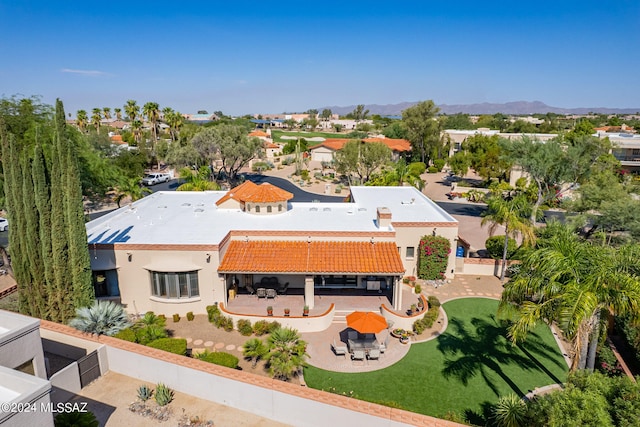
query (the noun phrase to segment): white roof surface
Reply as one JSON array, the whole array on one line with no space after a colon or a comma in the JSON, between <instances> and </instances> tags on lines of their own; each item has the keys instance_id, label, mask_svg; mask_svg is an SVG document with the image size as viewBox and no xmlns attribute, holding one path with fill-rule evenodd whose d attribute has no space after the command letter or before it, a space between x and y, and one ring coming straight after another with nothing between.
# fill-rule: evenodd
<instances>
[{"instance_id":1,"label":"white roof surface","mask_svg":"<svg viewBox=\"0 0 640 427\"><path fill-rule=\"evenodd\" d=\"M141 244L218 244L230 230L258 231L262 230L285 231L360 231L372 233L389 230L378 228L376 224L377 207L388 207L392 212L392 222L458 222L436 204L413 187L350 187L354 203L289 203L288 212L261 215L234 209L218 208L214 203L227 193L223 191L195 192L157 192L86 224L89 243L111 244L116 243Z\"/></svg>"}]
</instances>

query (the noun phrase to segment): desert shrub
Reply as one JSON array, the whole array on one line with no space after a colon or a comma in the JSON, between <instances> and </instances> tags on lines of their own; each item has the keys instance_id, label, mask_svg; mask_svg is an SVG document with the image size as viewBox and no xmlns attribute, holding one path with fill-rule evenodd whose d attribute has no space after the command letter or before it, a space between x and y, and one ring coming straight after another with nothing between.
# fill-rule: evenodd
<instances>
[{"instance_id":1,"label":"desert shrub","mask_svg":"<svg viewBox=\"0 0 640 427\"><path fill-rule=\"evenodd\" d=\"M204 361L218 365L228 367L234 369L238 368L239 359L235 356L231 354L224 352L211 352L207 350L206 351L195 356L200 360Z\"/></svg>"},{"instance_id":2,"label":"desert shrub","mask_svg":"<svg viewBox=\"0 0 640 427\"><path fill-rule=\"evenodd\" d=\"M163 327L156 325L149 325L135 330L136 338L136 342L145 345L151 342L159 339L168 337L167 330Z\"/></svg>"},{"instance_id":3,"label":"desert shrub","mask_svg":"<svg viewBox=\"0 0 640 427\"><path fill-rule=\"evenodd\" d=\"M193 312L188 312L186 315L188 321L193 321L195 316Z\"/></svg>"},{"instance_id":4,"label":"desert shrub","mask_svg":"<svg viewBox=\"0 0 640 427\"><path fill-rule=\"evenodd\" d=\"M266 162L255 162L252 166L252 171L256 172L257 171L266 171L271 169L270 165Z\"/></svg>"},{"instance_id":5,"label":"desert shrub","mask_svg":"<svg viewBox=\"0 0 640 427\"><path fill-rule=\"evenodd\" d=\"M159 406L165 406L173 400L174 396L174 392L172 389L161 383L156 386L155 399Z\"/></svg>"},{"instance_id":6,"label":"desert shrub","mask_svg":"<svg viewBox=\"0 0 640 427\"><path fill-rule=\"evenodd\" d=\"M428 171L428 173L435 173L439 172L439 169L434 166L429 166Z\"/></svg>"},{"instance_id":7,"label":"desert shrub","mask_svg":"<svg viewBox=\"0 0 640 427\"><path fill-rule=\"evenodd\" d=\"M425 163L421 162L413 162L408 165L408 174L414 176L419 176L425 172L427 168Z\"/></svg>"},{"instance_id":8,"label":"desert shrub","mask_svg":"<svg viewBox=\"0 0 640 427\"><path fill-rule=\"evenodd\" d=\"M422 288L420 284L416 283L414 287L414 291L416 294L420 294L422 290Z\"/></svg>"},{"instance_id":9,"label":"desert shrub","mask_svg":"<svg viewBox=\"0 0 640 427\"><path fill-rule=\"evenodd\" d=\"M429 307L440 307L441 304L439 300L436 296L430 296L429 295L428 300Z\"/></svg>"},{"instance_id":10,"label":"desert shrub","mask_svg":"<svg viewBox=\"0 0 640 427\"><path fill-rule=\"evenodd\" d=\"M234 327L234 323L232 318L230 317L225 317L224 323L222 326L225 331L229 332L233 331Z\"/></svg>"},{"instance_id":11,"label":"desert shrub","mask_svg":"<svg viewBox=\"0 0 640 427\"><path fill-rule=\"evenodd\" d=\"M280 323L276 321L273 321L269 323L268 330L269 333L274 333L272 332L278 329L281 328L281 324Z\"/></svg>"},{"instance_id":12,"label":"desert shrub","mask_svg":"<svg viewBox=\"0 0 640 427\"><path fill-rule=\"evenodd\" d=\"M434 167L439 171L441 171L443 168L446 162L444 159L435 159L433 162Z\"/></svg>"},{"instance_id":13,"label":"desert shrub","mask_svg":"<svg viewBox=\"0 0 640 427\"><path fill-rule=\"evenodd\" d=\"M253 333L257 336L261 336L269 332L269 322L265 320L260 320L256 322L255 322L253 326Z\"/></svg>"},{"instance_id":14,"label":"desert shrub","mask_svg":"<svg viewBox=\"0 0 640 427\"><path fill-rule=\"evenodd\" d=\"M172 353L182 355L186 355L187 351L187 344L186 339L178 338L161 338L148 343L147 346L158 349L166 351Z\"/></svg>"},{"instance_id":15,"label":"desert shrub","mask_svg":"<svg viewBox=\"0 0 640 427\"><path fill-rule=\"evenodd\" d=\"M504 246L504 242L505 236L503 235L490 236L486 241L485 246L487 251L490 257L494 259L502 259L503 255ZM507 254L507 259L511 259L518 249L518 245L515 239L508 237Z\"/></svg>"},{"instance_id":16,"label":"desert shrub","mask_svg":"<svg viewBox=\"0 0 640 427\"><path fill-rule=\"evenodd\" d=\"M253 328L250 321L246 319L239 319L237 323L237 328L241 335L246 336L251 336L253 332Z\"/></svg>"},{"instance_id":17,"label":"desert shrub","mask_svg":"<svg viewBox=\"0 0 640 427\"><path fill-rule=\"evenodd\" d=\"M137 343L138 341L137 342L136 332L134 331L130 328L126 328L113 335L113 337L131 342Z\"/></svg>"},{"instance_id":18,"label":"desert shrub","mask_svg":"<svg viewBox=\"0 0 640 427\"><path fill-rule=\"evenodd\" d=\"M180 315L178 314L173 314L173 322L176 323L180 321Z\"/></svg>"},{"instance_id":19,"label":"desert shrub","mask_svg":"<svg viewBox=\"0 0 640 427\"><path fill-rule=\"evenodd\" d=\"M214 318L220 315L220 311L216 303L213 305L207 306L206 309L209 321L212 322Z\"/></svg>"}]
</instances>

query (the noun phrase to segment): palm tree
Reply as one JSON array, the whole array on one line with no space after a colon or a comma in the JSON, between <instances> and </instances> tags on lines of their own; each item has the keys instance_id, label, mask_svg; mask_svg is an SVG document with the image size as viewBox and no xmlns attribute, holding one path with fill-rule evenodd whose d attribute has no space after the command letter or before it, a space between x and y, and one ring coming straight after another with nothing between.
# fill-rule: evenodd
<instances>
[{"instance_id":1,"label":"palm tree","mask_svg":"<svg viewBox=\"0 0 640 427\"><path fill-rule=\"evenodd\" d=\"M116 188L117 194L115 200L119 208L122 200L128 197L131 199L131 203L142 198L146 195L151 193L151 190L145 187L141 186L138 178L128 178L121 184Z\"/></svg>"},{"instance_id":2,"label":"palm tree","mask_svg":"<svg viewBox=\"0 0 640 427\"><path fill-rule=\"evenodd\" d=\"M76 317L69 322L69 325L81 331L98 335L113 335L122 330L130 326L128 317L122 306L111 301L95 301L91 307L84 307L76 309Z\"/></svg>"},{"instance_id":3,"label":"palm tree","mask_svg":"<svg viewBox=\"0 0 640 427\"><path fill-rule=\"evenodd\" d=\"M116 119L119 121L122 120L122 110L119 108L114 108L114 111L116 115Z\"/></svg>"},{"instance_id":4,"label":"palm tree","mask_svg":"<svg viewBox=\"0 0 640 427\"><path fill-rule=\"evenodd\" d=\"M154 146L157 139L157 123L160 117L160 113L159 104L155 102L148 102L144 104L142 110L143 114L151 124L153 140L153 144Z\"/></svg>"},{"instance_id":5,"label":"palm tree","mask_svg":"<svg viewBox=\"0 0 640 427\"><path fill-rule=\"evenodd\" d=\"M181 113L175 112L168 108L162 111L164 111L168 109L172 111L165 113L164 120L169 127L170 131L170 135L173 142L175 142L177 139L179 129L181 128L184 122L184 118Z\"/></svg>"},{"instance_id":6,"label":"palm tree","mask_svg":"<svg viewBox=\"0 0 640 427\"><path fill-rule=\"evenodd\" d=\"M142 135L142 122L139 120L133 120L131 123L131 127L134 137L135 140L137 144L140 144L141 139Z\"/></svg>"},{"instance_id":7,"label":"palm tree","mask_svg":"<svg viewBox=\"0 0 640 427\"><path fill-rule=\"evenodd\" d=\"M98 132L100 127L102 116L102 110L99 108L93 108L92 113L91 119L91 123L95 126L97 132Z\"/></svg>"},{"instance_id":8,"label":"palm tree","mask_svg":"<svg viewBox=\"0 0 640 427\"><path fill-rule=\"evenodd\" d=\"M124 106L124 109L126 117L128 118L130 122L134 122L137 118L139 114L139 106L138 106L136 101L134 100L128 100Z\"/></svg>"},{"instance_id":9,"label":"palm tree","mask_svg":"<svg viewBox=\"0 0 640 427\"><path fill-rule=\"evenodd\" d=\"M110 120L111 118L111 108L109 107L103 107L103 115L106 120Z\"/></svg>"},{"instance_id":10,"label":"palm tree","mask_svg":"<svg viewBox=\"0 0 640 427\"><path fill-rule=\"evenodd\" d=\"M264 345L263 341L258 338L252 338L245 342L243 346L243 356L248 359L253 361L252 368L256 368L258 361L268 354L268 348Z\"/></svg>"},{"instance_id":11,"label":"palm tree","mask_svg":"<svg viewBox=\"0 0 640 427\"><path fill-rule=\"evenodd\" d=\"M202 166L196 173L188 167L183 168L180 172L180 178L186 181L182 184L175 190L180 191L202 191L219 190L220 186L215 182L209 181L210 171L207 166Z\"/></svg>"},{"instance_id":12,"label":"palm tree","mask_svg":"<svg viewBox=\"0 0 640 427\"><path fill-rule=\"evenodd\" d=\"M508 239L510 236L515 238L519 233L522 236L524 244L534 243L535 239L534 228L530 222L527 215L530 204L525 195L517 195L511 198L505 198L500 194L495 194L489 198L487 204L489 209L484 213L481 224L483 226L488 223L492 223L489 228L490 235L493 235L499 225L505 226L505 237L500 280L504 282L508 249Z\"/></svg>"},{"instance_id":13,"label":"palm tree","mask_svg":"<svg viewBox=\"0 0 640 427\"><path fill-rule=\"evenodd\" d=\"M268 349L269 347L268 361L270 372L273 377L279 379L286 381L293 375L297 375L306 363L306 342L301 340L297 330L288 328L278 328L273 331L268 339Z\"/></svg>"},{"instance_id":14,"label":"palm tree","mask_svg":"<svg viewBox=\"0 0 640 427\"><path fill-rule=\"evenodd\" d=\"M600 335L601 318L607 319L612 316L629 314L637 316L640 312L640 271L637 266L637 260L640 255L640 247L636 244L614 248L596 245L581 239L567 227L552 225L551 238L541 239L536 248L526 253L520 269L505 286L500 306L502 310L516 308L516 317L509 331L510 338L514 341L522 340L531 329L541 321L549 324L556 322L567 338L573 342L574 356L571 370L587 368L592 370L595 364L595 351Z\"/></svg>"},{"instance_id":15,"label":"palm tree","mask_svg":"<svg viewBox=\"0 0 640 427\"><path fill-rule=\"evenodd\" d=\"M76 114L76 124L81 131L84 133L88 122L88 118L87 113L85 110L78 110Z\"/></svg>"}]
</instances>

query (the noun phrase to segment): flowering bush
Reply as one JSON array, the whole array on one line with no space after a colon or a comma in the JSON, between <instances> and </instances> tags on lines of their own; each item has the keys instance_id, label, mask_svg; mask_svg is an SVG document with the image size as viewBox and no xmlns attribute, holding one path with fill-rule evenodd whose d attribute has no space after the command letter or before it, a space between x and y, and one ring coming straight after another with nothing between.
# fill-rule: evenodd
<instances>
[{"instance_id":1,"label":"flowering bush","mask_svg":"<svg viewBox=\"0 0 640 427\"><path fill-rule=\"evenodd\" d=\"M421 279L428 280L433 280L444 279L448 262L448 258L451 251L451 245L449 240L440 236L423 236L420 241L419 249L418 270L418 275Z\"/></svg>"}]
</instances>

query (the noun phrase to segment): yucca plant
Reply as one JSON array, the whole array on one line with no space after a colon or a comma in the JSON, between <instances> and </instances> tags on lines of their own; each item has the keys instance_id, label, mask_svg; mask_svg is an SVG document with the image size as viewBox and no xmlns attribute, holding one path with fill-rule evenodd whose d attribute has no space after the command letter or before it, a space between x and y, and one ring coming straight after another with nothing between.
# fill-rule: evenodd
<instances>
[{"instance_id":1,"label":"yucca plant","mask_svg":"<svg viewBox=\"0 0 640 427\"><path fill-rule=\"evenodd\" d=\"M153 396L154 390L146 385L141 385L138 389L138 397L141 401L145 402L151 398Z\"/></svg>"},{"instance_id":2,"label":"yucca plant","mask_svg":"<svg viewBox=\"0 0 640 427\"><path fill-rule=\"evenodd\" d=\"M155 399L159 406L165 406L173 400L174 396L174 391L162 383L160 383L156 386Z\"/></svg>"},{"instance_id":3,"label":"yucca plant","mask_svg":"<svg viewBox=\"0 0 640 427\"><path fill-rule=\"evenodd\" d=\"M72 411L74 412L62 412L55 416L54 421L54 427L73 427L77 426L88 427L99 427L99 422L93 412L88 411L86 412Z\"/></svg>"},{"instance_id":4,"label":"yucca plant","mask_svg":"<svg viewBox=\"0 0 640 427\"><path fill-rule=\"evenodd\" d=\"M99 335L113 335L131 325L126 312L122 306L110 301L95 301L93 305L89 307L84 307L76 309L76 317L69 322L69 325L81 331L92 334Z\"/></svg>"},{"instance_id":5,"label":"yucca plant","mask_svg":"<svg viewBox=\"0 0 640 427\"><path fill-rule=\"evenodd\" d=\"M526 425L526 414L527 408L525 403L521 398L514 394L510 394L505 396L502 396L494 406L494 419L498 427L518 427Z\"/></svg>"}]
</instances>

